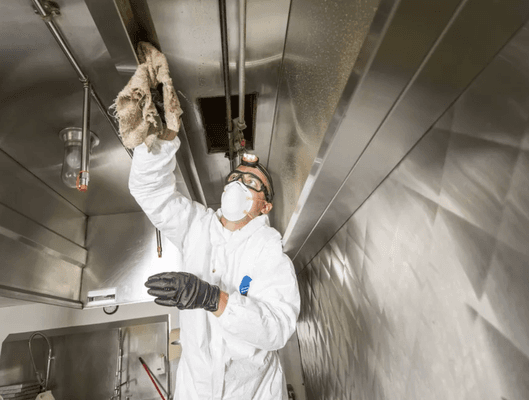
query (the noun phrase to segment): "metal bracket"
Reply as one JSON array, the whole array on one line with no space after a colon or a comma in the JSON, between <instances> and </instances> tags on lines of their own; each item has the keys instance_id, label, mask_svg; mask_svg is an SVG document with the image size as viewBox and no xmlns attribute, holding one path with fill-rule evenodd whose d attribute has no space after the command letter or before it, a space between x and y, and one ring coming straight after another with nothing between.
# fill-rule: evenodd
<instances>
[{"instance_id":1,"label":"metal bracket","mask_svg":"<svg viewBox=\"0 0 529 400\"><path fill-rule=\"evenodd\" d=\"M45 11L46 12L46 16L42 17L44 18L52 16L53 17L61 15L60 8L60 6L55 1L47 0L43 0L41 3L42 7ZM36 14L40 14L39 10L38 9L34 9L34 10Z\"/></svg>"}]
</instances>

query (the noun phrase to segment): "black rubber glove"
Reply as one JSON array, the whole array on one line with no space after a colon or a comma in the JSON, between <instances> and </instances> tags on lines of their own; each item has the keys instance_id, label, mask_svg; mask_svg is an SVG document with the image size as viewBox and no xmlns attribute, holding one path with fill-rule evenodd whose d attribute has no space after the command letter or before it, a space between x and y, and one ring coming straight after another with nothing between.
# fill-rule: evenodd
<instances>
[{"instance_id":1,"label":"black rubber glove","mask_svg":"<svg viewBox=\"0 0 529 400\"><path fill-rule=\"evenodd\" d=\"M156 297L155 302L160 305L167 306L175 306L181 310L190 309L202 308L208 311L217 311L220 298L220 287L212 285L200 279L196 276L192 274L183 272L166 272L151 276L144 285L149 288L148 294Z\"/></svg>"}]
</instances>

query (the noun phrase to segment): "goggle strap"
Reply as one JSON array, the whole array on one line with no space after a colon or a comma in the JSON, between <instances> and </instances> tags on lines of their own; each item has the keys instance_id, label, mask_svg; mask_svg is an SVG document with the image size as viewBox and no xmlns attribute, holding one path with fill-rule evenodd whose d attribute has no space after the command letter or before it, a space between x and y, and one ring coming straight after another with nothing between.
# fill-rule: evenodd
<instances>
[{"instance_id":1,"label":"goggle strap","mask_svg":"<svg viewBox=\"0 0 529 400\"><path fill-rule=\"evenodd\" d=\"M243 160L241 163L241 165L252 167L257 169L263 173L267 179L270 185L270 192L265 184L261 181L258 176L249 172L244 172L236 170L231 171L229 175L228 175L226 179L226 183L229 183L228 179L232 174L237 173L239 178L242 174L249 174L260 180L263 188L260 190L247 186L251 189L257 192L263 191L265 193L266 201L270 203L272 202L274 194L273 188L272 179L268 172L258 162L254 163L250 163Z\"/></svg>"}]
</instances>

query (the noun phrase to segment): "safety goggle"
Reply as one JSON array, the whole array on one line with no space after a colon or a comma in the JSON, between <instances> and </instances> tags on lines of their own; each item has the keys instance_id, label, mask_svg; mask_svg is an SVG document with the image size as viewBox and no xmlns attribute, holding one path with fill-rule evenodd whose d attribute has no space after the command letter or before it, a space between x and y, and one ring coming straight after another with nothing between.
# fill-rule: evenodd
<instances>
[{"instance_id":1,"label":"safety goggle","mask_svg":"<svg viewBox=\"0 0 529 400\"><path fill-rule=\"evenodd\" d=\"M236 181L240 180L246 187L257 192L264 192L265 198L267 202L271 202L270 194L266 186L258 176L252 173L248 172L243 172L238 170L234 170L226 177L226 184Z\"/></svg>"}]
</instances>

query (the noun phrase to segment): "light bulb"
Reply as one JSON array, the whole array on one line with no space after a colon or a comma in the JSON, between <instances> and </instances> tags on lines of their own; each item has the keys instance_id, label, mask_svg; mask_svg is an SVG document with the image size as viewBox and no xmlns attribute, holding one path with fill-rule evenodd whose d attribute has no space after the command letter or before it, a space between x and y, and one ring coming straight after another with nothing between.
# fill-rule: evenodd
<instances>
[{"instance_id":1,"label":"light bulb","mask_svg":"<svg viewBox=\"0 0 529 400\"><path fill-rule=\"evenodd\" d=\"M75 148L73 151L67 153L65 157L65 160L68 165L75 168L79 169L80 163L81 161L80 146L78 151L77 152Z\"/></svg>"},{"instance_id":2,"label":"light bulb","mask_svg":"<svg viewBox=\"0 0 529 400\"><path fill-rule=\"evenodd\" d=\"M80 144L76 145L65 146L64 153L64 158L62 170L61 175L62 180L68 187L72 188L76 188L76 184L77 176L80 170L81 154L81 148Z\"/></svg>"}]
</instances>

